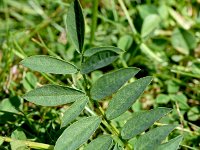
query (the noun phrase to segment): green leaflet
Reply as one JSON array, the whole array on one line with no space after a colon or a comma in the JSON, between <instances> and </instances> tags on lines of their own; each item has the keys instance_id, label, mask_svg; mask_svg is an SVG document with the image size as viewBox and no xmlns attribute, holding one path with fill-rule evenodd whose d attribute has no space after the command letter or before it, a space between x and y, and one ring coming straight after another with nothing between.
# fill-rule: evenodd
<instances>
[{"instance_id":1,"label":"green leaflet","mask_svg":"<svg viewBox=\"0 0 200 150\"><path fill-rule=\"evenodd\" d=\"M172 125L164 125L166 126L157 127L149 131L143 135L139 137L134 146L134 150L152 150L159 146L160 144L168 135L176 126Z\"/></svg>"},{"instance_id":2,"label":"green leaflet","mask_svg":"<svg viewBox=\"0 0 200 150\"><path fill-rule=\"evenodd\" d=\"M97 69L101 68L110 64L117 59L118 55L117 53L110 51L101 51L103 52L99 52L93 55L87 59L86 60L82 65L81 68L81 72L82 74L86 74Z\"/></svg>"},{"instance_id":3,"label":"green leaflet","mask_svg":"<svg viewBox=\"0 0 200 150\"><path fill-rule=\"evenodd\" d=\"M82 52L83 44L84 44L84 40L85 28L84 19L81 6L80 5L79 0L74 0L71 4L69 8L67 13L67 17L66 21L67 29L69 36L76 50L80 53Z\"/></svg>"},{"instance_id":4,"label":"green leaflet","mask_svg":"<svg viewBox=\"0 0 200 150\"><path fill-rule=\"evenodd\" d=\"M153 31L157 28L160 22L160 18L159 16L155 14L150 14L152 15L148 15L147 18L146 16L142 25L141 36L143 38L147 36Z\"/></svg>"},{"instance_id":5,"label":"green leaflet","mask_svg":"<svg viewBox=\"0 0 200 150\"><path fill-rule=\"evenodd\" d=\"M121 133L123 139L130 139L146 130L147 129L156 121L171 111L171 109L167 108L157 108L149 111L139 112L133 113L132 118L128 120L124 126L123 127Z\"/></svg>"},{"instance_id":6,"label":"green leaflet","mask_svg":"<svg viewBox=\"0 0 200 150\"><path fill-rule=\"evenodd\" d=\"M119 116L130 108L132 105L139 97L144 91L145 89L150 83L152 79L153 78L149 76L147 77L141 78L132 83L129 84L118 91L113 97L109 104L108 108L106 112L106 118L110 120L115 118Z\"/></svg>"},{"instance_id":7,"label":"green leaflet","mask_svg":"<svg viewBox=\"0 0 200 150\"><path fill-rule=\"evenodd\" d=\"M88 144L84 149L85 150L109 150L111 147L113 143L113 140L111 136L109 135L105 135L101 136L97 138Z\"/></svg>"},{"instance_id":8,"label":"green leaflet","mask_svg":"<svg viewBox=\"0 0 200 150\"><path fill-rule=\"evenodd\" d=\"M133 42L133 37L130 35L125 35L121 37L118 41L117 46L122 49L126 51L130 48Z\"/></svg>"},{"instance_id":9,"label":"green leaflet","mask_svg":"<svg viewBox=\"0 0 200 150\"><path fill-rule=\"evenodd\" d=\"M113 149L114 150L125 150L120 146L118 144L118 143L116 143Z\"/></svg>"},{"instance_id":10,"label":"green leaflet","mask_svg":"<svg viewBox=\"0 0 200 150\"><path fill-rule=\"evenodd\" d=\"M111 51L119 54L125 52L123 50L117 47L109 46L104 46L102 47L97 47L91 48L85 51L84 54L85 57L89 57L99 52L106 51Z\"/></svg>"},{"instance_id":11,"label":"green leaflet","mask_svg":"<svg viewBox=\"0 0 200 150\"><path fill-rule=\"evenodd\" d=\"M172 44L175 49L181 53L187 55L189 55L190 51L190 50L195 48L197 44L197 42L194 35L186 30L179 28L175 28L172 34L171 41Z\"/></svg>"},{"instance_id":12,"label":"green leaflet","mask_svg":"<svg viewBox=\"0 0 200 150\"><path fill-rule=\"evenodd\" d=\"M25 134L22 130L18 129L17 129L13 132L12 133L11 138L14 139L16 139L10 142L11 148L12 150L16 150L23 149L23 150L27 149L27 147L25 143L17 140L24 140L25 141L27 139Z\"/></svg>"},{"instance_id":13,"label":"green leaflet","mask_svg":"<svg viewBox=\"0 0 200 150\"><path fill-rule=\"evenodd\" d=\"M139 72L140 69L131 67L130 68L126 68L120 69L116 71L108 73L99 78L96 82L92 85L90 93L92 98L92 99L97 100L101 100L108 96L109 96L118 90L122 85Z\"/></svg>"},{"instance_id":14,"label":"green leaflet","mask_svg":"<svg viewBox=\"0 0 200 150\"><path fill-rule=\"evenodd\" d=\"M74 150L78 148L85 142L89 139L92 134L93 134L100 124L101 120L100 118L96 116L91 116L93 117L89 117L81 119L77 121L71 125L66 129L64 131L58 139L55 145L55 146L54 150Z\"/></svg>"},{"instance_id":15,"label":"green leaflet","mask_svg":"<svg viewBox=\"0 0 200 150\"><path fill-rule=\"evenodd\" d=\"M81 91L68 87L61 86L55 85L47 85L40 87L33 90L32 90L24 95L23 98L35 104L45 106L56 106L72 102L84 97L86 95Z\"/></svg>"},{"instance_id":16,"label":"green leaflet","mask_svg":"<svg viewBox=\"0 0 200 150\"><path fill-rule=\"evenodd\" d=\"M65 111L64 115L61 120L61 127L67 126L70 122L74 120L82 111L86 105L89 100L88 97L85 96L83 97L82 98L75 101L70 107L70 108Z\"/></svg>"},{"instance_id":17,"label":"green leaflet","mask_svg":"<svg viewBox=\"0 0 200 150\"><path fill-rule=\"evenodd\" d=\"M60 59L55 58L55 57L44 55L38 55L34 56L28 57L21 61L21 64L24 66L36 71L48 73L61 74L72 74L78 72L77 68L73 65L70 63Z\"/></svg>"},{"instance_id":18,"label":"green leaflet","mask_svg":"<svg viewBox=\"0 0 200 150\"><path fill-rule=\"evenodd\" d=\"M183 136L178 136L174 138L169 141L158 146L155 150L177 150L178 149L181 142L183 138Z\"/></svg>"}]
</instances>

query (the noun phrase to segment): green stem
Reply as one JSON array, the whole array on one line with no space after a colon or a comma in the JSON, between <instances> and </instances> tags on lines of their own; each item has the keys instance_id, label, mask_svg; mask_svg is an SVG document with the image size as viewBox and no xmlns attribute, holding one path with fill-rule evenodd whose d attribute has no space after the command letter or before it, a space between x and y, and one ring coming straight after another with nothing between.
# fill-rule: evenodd
<instances>
[{"instance_id":1,"label":"green stem","mask_svg":"<svg viewBox=\"0 0 200 150\"><path fill-rule=\"evenodd\" d=\"M98 6L99 0L93 0L92 3L93 1L92 12L92 23L91 27L90 40L90 45L92 45L94 40L95 34L97 23L98 10Z\"/></svg>"},{"instance_id":2,"label":"green stem","mask_svg":"<svg viewBox=\"0 0 200 150\"><path fill-rule=\"evenodd\" d=\"M22 140L18 140L7 137L0 136L0 139L4 141L5 142L16 142L21 143L31 148L38 149L42 149L53 150L54 148L54 146L52 145L41 143L28 141Z\"/></svg>"},{"instance_id":3,"label":"green stem","mask_svg":"<svg viewBox=\"0 0 200 150\"><path fill-rule=\"evenodd\" d=\"M124 0L118 0L119 3L124 12L129 24L131 28L133 33L136 35L138 34L136 29L129 14L127 9L123 1Z\"/></svg>"}]
</instances>

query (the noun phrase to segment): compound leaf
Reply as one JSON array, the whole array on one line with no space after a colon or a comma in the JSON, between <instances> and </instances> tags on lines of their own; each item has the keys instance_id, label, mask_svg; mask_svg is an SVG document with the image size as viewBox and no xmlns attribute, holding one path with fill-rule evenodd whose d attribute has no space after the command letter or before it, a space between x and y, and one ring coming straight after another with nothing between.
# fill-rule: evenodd
<instances>
[{"instance_id":1,"label":"compound leaf","mask_svg":"<svg viewBox=\"0 0 200 150\"><path fill-rule=\"evenodd\" d=\"M106 118L110 120L115 118L119 116L130 108L132 105L139 97L144 91L145 89L150 83L152 79L153 78L149 76L147 77L141 78L132 83L131 83L128 85L119 90L113 97L110 103L109 104L108 108L106 112Z\"/></svg>"},{"instance_id":2,"label":"compound leaf","mask_svg":"<svg viewBox=\"0 0 200 150\"><path fill-rule=\"evenodd\" d=\"M159 146L160 144L168 135L175 127L174 125L164 125L166 126L157 127L149 131L143 135L139 137L134 146L134 150L148 150L152 149L152 150Z\"/></svg>"},{"instance_id":3,"label":"compound leaf","mask_svg":"<svg viewBox=\"0 0 200 150\"><path fill-rule=\"evenodd\" d=\"M85 28L84 19L81 6L79 0L74 0L71 4L69 8L67 13L67 17L66 21L67 29L69 36L76 50L80 53L82 51L83 43L84 45L84 40Z\"/></svg>"},{"instance_id":4,"label":"compound leaf","mask_svg":"<svg viewBox=\"0 0 200 150\"><path fill-rule=\"evenodd\" d=\"M101 100L108 96L109 96L115 92L126 82L136 74L138 73L140 69L131 67L130 68L126 68L120 69L116 71L109 73L106 74L101 77L93 84L90 92L92 99L97 100Z\"/></svg>"},{"instance_id":5,"label":"compound leaf","mask_svg":"<svg viewBox=\"0 0 200 150\"><path fill-rule=\"evenodd\" d=\"M160 145L155 149L158 150L170 150L168 149L173 150L177 150L178 149L181 142L183 138L183 136L178 136L174 138L167 142Z\"/></svg>"},{"instance_id":6,"label":"compound leaf","mask_svg":"<svg viewBox=\"0 0 200 150\"><path fill-rule=\"evenodd\" d=\"M106 51L111 51L119 54L125 52L123 50L117 47L109 46L103 46L101 47L97 47L91 48L85 51L84 54L85 57L89 57L99 52Z\"/></svg>"},{"instance_id":7,"label":"compound leaf","mask_svg":"<svg viewBox=\"0 0 200 150\"><path fill-rule=\"evenodd\" d=\"M77 68L72 64L63 60L55 58L55 57L44 55L35 55L37 56L32 56L28 57L21 61L21 64L24 66L36 71L48 73L59 74L72 74L78 72Z\"/></svg>"},{"instance_id":8,"label":"compound leaf","mask_svg":"<svg viewBox=\"0 0 200 150\"><path fill-rule=\"evenodd\" d=\"M150 127L156 121L171 111L171 109L169 108L157 108L149 111L139 112L133 113L132 118L128 120L124 126L123 127L121 133L123 139L130 139L138 134L142 133L144 131Z\"/></svg>"},{"instance_id":9,"label":"compound leaf","mask_svg":"<svg viewBox=\"0 0 200 150\"><path fill-rule=\"evenodd\" d=\"M24 95L23 98L35 104L45 106L56 106L72 102L84 97L86 95L82 91L68 87L61 86L55 85L47 85L40 87L33 90L32 90Z\"/></svg>"},{"instance_id":10,"label":"compound leaf","mask_svg":"<svg viewBox=\"0 0 200 150\"><path fill-rule=\"evenodd\" d=\"M81 68L81 72L82 74L86 74L97 69L101 68L110 64L117 59L118 55L117 53L110 51L101 51L103 52L99 52L93 55L87 59L86 60L82 65Z\"/></svg>"},{"instance_id":11,"label":"compound leaf","mask_svg":"<svg viewBox=\"0 0 200 150\"><path fill-rule=\"evenodd\" d=\"M95 116L91 116L91 117L84 118L77 121L71 125L66 129L64 131L58 139L55 145L55 146L54 150L73 150L78 148L85 142L89 139L92 134L93 134L100 124L101 120L99 117Z\"/></svg>"},{"instance_id":12,"label":"compound leaf","mask_svg":"<svg viewBox=\"0 0 200 150\"><path fill-rule=\"evenodd\" d=\"M109 150L111 148L113 141L112 137L109 135L105 135L101 136L97 138L88 144L84 149L85 150L95 150L93 149L98 150Z\"/></svg>"},{"instance_id":13,"label":"compound leaf","mask_svg":"<svg viewBox=\"0 0 200 150\"><path fill-rule=\"evenodd\" d=\"M70 108L65 111L64 115L61 120L61 127L67 126L70 122L74 120L82 111L86 105L89 100L88 97L84 96L86 97L82 97L80 100L76 100L70 107Z\"/></svg>"}]
</instances>

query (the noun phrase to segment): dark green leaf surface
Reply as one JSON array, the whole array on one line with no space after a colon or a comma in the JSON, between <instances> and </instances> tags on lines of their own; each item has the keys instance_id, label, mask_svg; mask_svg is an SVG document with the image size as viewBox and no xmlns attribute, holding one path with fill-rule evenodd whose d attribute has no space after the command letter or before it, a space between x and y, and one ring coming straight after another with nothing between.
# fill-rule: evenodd
<instances>
[{"instance_id":1,"label":"dark green leaf surface","mask_svg":"<svg viewBox=\"0 0 200 150\"><path fill-rule=\"evenodd\" d=\"M113 140L111 136L109 135L105 135L101 136L89 143L84 149L85 150L109 150L111 148Z\"/></svg>"},{"instance_id":2,"label":"dark green leaf surface","mask_svg":"<svg viewBox=\"0 0 200 150\"><path fill-rule=\"evenodd\" d=\"M101 100L108 96L109 96L118 90L122 85L139 72L140 69L136 68L133 68L129 67L131 68L126 68L120 69L116 71L109 73L106 74L101 77L93 84L90 92L92 99L97 100Z\"/></svg>"},{"instance_id":3,"label":"dark green leaf surface","mask_svg":"<svg viewBox=\"0 0 200 150\"><path fill-rule=\"evenodd\" d=\"M64 115L61 120L61 127L67 126L70 122L74 120L82 111L86 105L89 100L88 97L84 96L86 97L82 97L82 98L75 101L70 107L70 108L65 111Z\"/></svg>"},{"instance_id":4,"label":"dark green leaf surface","mask_svg":"<svg viewBox=\"0 0 200 150\"><path fill-rule=\"evenodd\" d=\"M141 78L132 83L131 83L128 85L119 90L113 97L110 103L109 104L108 108L106 112L106 116L109 120L113 119L117 117L129 109L132 105L139 97L144 91L145 89L150 83L152 79L153 78L149 76L147 77Z\"/></svg>"},{"instance_id":5,"label":"dark green leaf surface","mask_svg":"<svg viewBox=\"0 0 200 150\"><path fill-rule=\"evenodd\" d=\"M160 22L160 18L159 16L155 14L150 14L152 15L148 15L144 20L143 25L142 23L141 37L143 38L147 36L157 28Z\"/></svg>"},{"instance_id":6,"label":"dark green leaf surface","mask_svg":"<svg viewBox=\"0 0 200 150\"><path fill-rule=\"evenodd\" d=\"M81 68L81 72L82 74L86 74L97 69L101 68L110 64L117 59L118 55L117 53L110 51L101 51L103 52L99 52L95 54L90 57L82 64Z\"/></svg>"},{"instance_id":7,"label":"dark green leaf surface","mask_svg":"<svg viewBox=\"0 0 200 150\"><path fill-rule=\"evenodd\" d=\"M54 85L47 85L40 87L33 90L27 93L23 96L23 98L35 104L45 106L56 106L72 102L84 97L85 95L83 92L72 88L62 86Z\"/></svg>"},{"instance_id":8,"label":"dark green leaf surface","mask_svg":"<svg viewBox=\"0 0 200 150\"><path fill-rule=\"evenodd\" d=\"M105 46L103 47L97 47L91 48L85 51L84 54L85 57L89 57L99 52L106 51L111 51L119 54L125 52L123 50L117 47L109 46Z\"/></svg>"},{"instance_id":9,"label":"dark green leaf surface","mask_svg":"<svg viewBox=\"0 0 200 150\"><path fill-rule=\"evenodd\" d=\"M76 50L80 53L82 50L82 49L84 42L85 27L83 14L82 11L79 1L80 0L74 0L71 4L68 10L66 22L67 26L67 30L72 42Z\"/></svg>"},{"instance_id":10,"label":"dark green leaf surface","mask_svg":"<svg viewBox=\"0 0 200 150\"><path fill-rule=\"evenodd\" d=\"M43 72L47 73L60 74L72 74L77 72L78 71L76 67L70 63L60 59L55 58L55 57L44 55L38 55L34 56L28 57L21 61L21 63L22 65L31 69L35 71Z\"/></svg>"},{"instance_id":11,"label":"dark green leaf surface","mask_svg":"<svg viewBox=\"0 0 200 150\"><path fill-rule=\"evenodd\" d=\"M134 146L134 150L153 150L160 145L160 144L168 135L175 127L174 125L167 125L159 127L153 129L149 131L143 135L139 137Z\"/></svg>"},{"instance_id":12,"label":"dark green leaf surface","mask_svg":"<svg viewBox=\"0 0 200 150\"><path fill-rule=\"evenodd\" d=\"M183 136L177 136L177 137L172 139L169 141L158 146L155 150L178 150L180 144L183 138Z\"/></svg>"},{"instance_id":13,"label":"dark green leaf surface","mask_svg":"<svg viewBox=\"0 0 200 150\"><path fill-rule=\"evenodd\" d=\"M171 111L171 109L167 108L157 108L149 111L139 112L133 113L133 115L131 119L129 119L123 127L121 133L123 139L130 139L138 134L139 134L143 132L151 126L156 121Z\"/></svg>"},{"instance_id":14,"label":"dark green leaf surface","mask_svg":"<svg viewBox=\"0 0 200 150\"><path fill-rule=\"evenodd\" d=\"M91 116L93 117L89 117L81 119L71 125L66 129L64 131L58 139L55 145L55 146L54 150L74 150L78 148L85 142L89 139L92 134L93 134L100 124L101 120L100 118L96 116Z\"/></svg>"}]
</instances>

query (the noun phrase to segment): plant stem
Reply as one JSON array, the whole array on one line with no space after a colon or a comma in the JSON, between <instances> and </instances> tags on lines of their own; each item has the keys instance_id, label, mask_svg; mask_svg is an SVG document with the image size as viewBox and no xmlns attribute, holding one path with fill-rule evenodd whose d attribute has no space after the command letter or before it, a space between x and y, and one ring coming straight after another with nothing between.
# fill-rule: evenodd
<instances>
[{"instance_id":1,"label":"plant stem","mask_svg":"<svg viewBox=\"0 0 200 150\"><path fill-rule=\"evenodd\" d=\"M38 149L42 149L53 150L54 148L54 146L52 145L41 143L28 141L22 140L18 140L7 137L0 136L0 139L4 141L5 142L18 142L23 144L31 148Z\"/></svg>"},{"instance_id":2,"label":"plant stem","mask_svg":"<svg viewBox=\"0 0 200 150\"><path fill-rule=\"evenodd\" d=\"M92 22L90 36L90 45L92 45L94 40L95 34L97 23L98 10L98 6L99 0L93 0L92 3L93 1L92 12Z\"/></svg>"},{"instance_id":3,"label":"plant stem","mask_svg":"<svg viewBox=\"0 0 200 150\"><path fill-rule=\"evenodd\" d=\"M124 12L130 26L132 31L135 35L138 34L136 29L131 19L127 9L123 1L124 0L118 0L119 3Z\"/></svg>"}]
</instances>

